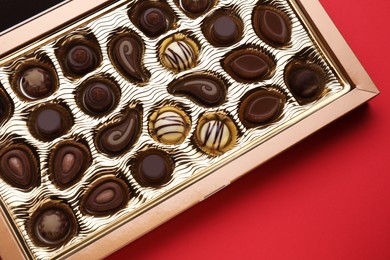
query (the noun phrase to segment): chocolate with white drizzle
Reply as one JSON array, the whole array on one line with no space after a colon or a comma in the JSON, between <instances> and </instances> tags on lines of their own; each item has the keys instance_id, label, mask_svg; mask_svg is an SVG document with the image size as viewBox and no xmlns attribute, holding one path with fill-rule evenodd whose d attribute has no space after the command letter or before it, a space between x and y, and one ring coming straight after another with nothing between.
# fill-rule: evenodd
<instances>
[{"instance_id":1,"label":"chocolate with white drizzle","mask_svg":"<svg viewBox=\"0 0 390 260\"><path fill-rule=\"evenodd\" d=\"M118 121L111 122L106 126L102 128L95 138L95 142L99 150L110 155L116 156L121 154L128 150L131 145L133 145L138 138L140 134L141 128L141 115L140 111L136 108L132 108Z\"/></svg>"}]
</instances>

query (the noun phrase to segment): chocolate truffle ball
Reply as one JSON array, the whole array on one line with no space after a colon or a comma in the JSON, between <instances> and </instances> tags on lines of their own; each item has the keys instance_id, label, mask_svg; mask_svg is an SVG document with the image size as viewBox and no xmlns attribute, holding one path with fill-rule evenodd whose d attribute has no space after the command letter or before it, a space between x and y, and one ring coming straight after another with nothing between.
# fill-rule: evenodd
<instances>
[{"instance_id":1,"label":"chocolate truffle ball","mask_svg":"<svg viewBox=\"0 0 390 260\"><path fill-rule=\"evenodd\" d=\"M147 8L140 14L139 21L139 25L141 30L147 35L153 37L159 36L168 30L169 23L168 18L163 9L157 7L157 6L155 7L151 7Z\"/></svg>"},{"instance_id":2,"label":"chocolate truffle ball","mask_svg":"<svg viewBox=\"0 0 390 260\"><path fill-rule=\"evenodd\" d=\"M114 92L113 87L109 85L104 82L94 82L87 85L83 91L82 96L82 103L86 110L93 114L97 114L109 112L112 109L116 102L116 96Z\"/></svg>"},{"instance_id":3,"label":"chocolate truffle ball","mask_svg":"<svg viewBox=\"0 0 390 260\"><path fill-rule=\"evenodd\" d=\"M81 44L78 44L71 47L68 51L65 58L65 64L67 69L72 73L78 76L81 76L94 70L98 65L98 56L94 49L89 46Z\"/></svg>"},{"instance_id":4,"label":"chocolate truffle ball","mask_svg":"<svg viewBox=\"0 0 390 260\"><path fill-rule=\"evenodd\" d=\"M55 81L52 74L48 70L41 67L32 67L22 72L20 80L20 89L23 95L29 99L39 99L47 96L54 92L55 86Z\"/></svg>"}]
</instances>

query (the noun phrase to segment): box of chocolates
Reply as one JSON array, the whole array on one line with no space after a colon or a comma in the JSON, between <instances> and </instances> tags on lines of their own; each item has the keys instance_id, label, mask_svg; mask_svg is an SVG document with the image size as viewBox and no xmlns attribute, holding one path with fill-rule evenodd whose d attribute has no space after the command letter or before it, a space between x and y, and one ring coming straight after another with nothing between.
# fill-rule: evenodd
<instances>
[{"instance_id":1,"label":"box of chocolates","mask_svg":"<svg viewBox=\"0 0 390 260\"><path fill-rule=\"evenodd\" d=\"M229 184L247 172L330 122L377 95L378 91L318 2L314 0L212 0L152 0L82 1L74 0L63 4L31 21L0 36L2 44L0 51L0 194L1 214L0 231L6 241L0 245L1 256L5 259L74 259L102 257L118 249Z\"/></svg>"}]
</instances>

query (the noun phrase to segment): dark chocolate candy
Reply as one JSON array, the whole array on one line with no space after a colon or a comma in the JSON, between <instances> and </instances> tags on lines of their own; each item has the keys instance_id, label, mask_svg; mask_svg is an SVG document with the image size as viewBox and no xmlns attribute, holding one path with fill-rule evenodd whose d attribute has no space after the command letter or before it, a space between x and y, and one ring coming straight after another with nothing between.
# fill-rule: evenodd
<instances>
[{"instance_id":1,"label":"dark chocolate candy","mask_svg":"<svg viewBox=\"0 0 390 260\"><path fill-rule=\"evenodd\" d=\"M212 5L214 4L215 0L180 0L180 5L184 11L185 11L191 15L192 16L198 16L204 13L209 10Z\"/></svg>"},{"instance_id":2,"label":"dark chocolate candy","mask_svg":"<svg viewBox=\"0 0 390 260\"><path fill-rule=\"evenodd\" d=\"M84 199L82 201L81 207L86 213L94 215L101 216L111 214L117 211L122 208L128 203L129 197L129 191L126 184L122 181L118 179L114 178L108 178L93 184L91 190L87 192Z\"/></svg>"},{"instance_id":3,"label":"dark chocolate candy","mask_svg":"<svg viewBox=\"0 0 390 260\"><path fill-rule=\"evenodd\" d=\"M116 98L117 98L115 94L112 86L104 82L97 81L88 84L82 91L82 104L87 111L93 114L103 114L109 112L114 106L117 102Z\"/></svg>"},{"instance_id":4,"label":"dark chocolate candy","mask_svg":"<svg viewBox=\"0 0 390 260\"><path fill-rule=\"evenodd\" d=\"M75 219L71 210L66 207L62 205L49 205L51 206L44 207L40 209L33 215L32 219L32 223L31 230L33 237L39 245L49 246L54 247L59 246L63 244L71 238L76 232L77 228Z\"/></svg>"},{"instance_id":5,"label":"dark chocolate candy","mask_svg":"<svg viewBox=\"0 0 390 260\"><path fill-rule=\"evenodd\" d=\"M29 125L30 131L35 137L44 141L50 141L63 135L70 130L73 123L71 116L67 109L59 105L49 104L40 107L32 112L29 121Z\"/></svg>"},{"instance_id":6,"label":"dark chocolate candy","mask_svg":"<svg viewBox=\"0 0 390 260\"><path fill-rule=\"evenodd\" d=\"M1 85L0 88L0 123L1 123L7 119L10 115L12 110L12 104L9 97L8 96L1 88Z\"/></svg>"},{"instance_id":7,"label":"dark chocolate candy","mask_svg":"<svg viewBox=\"0 0 390 260\"><path fill-rule=\"evenodd\" d=\"M259 90L254 92L244 99L240 107L239 112L240 118L243 123L246 127L255 127L263 125L271 122L281 115L284 107L285 99L280 93L262 90Z\"/></svg>"},{"instance_id":8,"label":"dark chocolate candy","mask_svg":"<svg viewBox=\"0 0 390 260\"><path fill-rule=\"evenodd\" d=\"M257 33L262 40L275 47L284 46L290 41L291 33L291 27L290 22L287 16L282 12L278 10L273 8L268 7L256 10L254 17L254 26Z\"/></svg>"},{"instance_id":9,"label":"dark chocolate candy","mask_svg":"<svg viewBox=\"0 0 390 260\"><path fill-rule=\"evenodd\" d=\"M139 182L141 186L148 186L153 187L160 186L167 183L171 178L173 170L173 162L169 155L162 151L157 149L148 149L148 150L140 154L136 159L133 166L133 172L135 179Z\"/></svg>"},{"instance_id":10,"label":"dark chocolate candy","mask_svg":"<svg viewBox=\"0 0 390 260\"><path fill-rule=\"evenodd\" d=\"M195 102L201 105L208 107L218 106L225 102L226 96L226 91L225 86L223 82L217 78L213 76L205 74L192 74L192 75L179 79L171 84L168 89L171 94L176 95L183 95L188 97Z\"/></svg>"},{"instance_id":11,"label":"dark chocolate candy","mask_svg":"<svg viewBox=\"0 0 390 260\"><path fill-rule=\"evenodd\" d=\"M165 13L162 9L155 7L151 7L146 9L141 13L141 14L139 18L139 24L142 31L146 34L153 37L158 36L167 31L168 27L168 19Z\"/></svg>"},{"instance_id":12,"label":"dark chocolate candy","mask_svg":"<svg viewBox=\"0 0 390 260\"><path fill-rule=\"evenodd\" d=\"M317 65L313 64L298 63L291 65L287 66L285 77L286 83L288 87L300 103L303 104L313 101L319 97L323 91L325 87L325 73L321 67Z\"/></svg>"},{"instance_id":13,"label":"dark chocolate candy","mask_svg":"<svg viewBox=\"0 0 390 260\"><path fill-rule=\"evenodd\" d=\"M31 150L27 146L23 145L14 145L9 148L1 152L0 157L0 176L8 183L13 186L17 188L25 189L29 189L37 184L38 177L38 167L36 159Z\"/></svg>"},{"instance_id":14,"label":"dark chocolate candy","mask_svg":"<svg viewBox=\"0 0 390 260\"><path fill-rule=\"evenodd\" d=\"M68 70L72 73L76 75L81 76L94 70L98 65L98 56L94 49L86 45L82 44L75 44L74 46L70 47L65 57L65 64Z\"/></svg>"},{"instance_id":15,"label":"dark chocolate candy","mask_svg":"<svg viewBox=\"0 0 390 260\"><path fill-rule=\"evenodd\" d=\"M272 72L273 66L269 57L262 53L257 51L251 50L239 50L231 54L225 59L224 64L225 69L232 77L238 81L243 82L256 82L261 81L268 78Z\"/></svg>"},{"instance_id":16,"label":"dark chocolate candy","mask_svg":"<svg viewBox=\"0 0 390 260\"><path fill-rule=\"evenodd\" d=\"M142 64L144 51L144 47L142 41L135 35L127 34L120 36L114 40L111 49L111 57L113 58L114 64L125 76L132 80L143 82L148 79L148 75L145 71Z\"/></svg>"},{"instance_id":17,"label":"dark chocolate candy","mask_svg":"<svg viewBox=\"0 0 390 260\"><path fill-rule=\"evenodd\" d=\"M203 30L206 37L210 43L216 46L230 46L236 43L241 39L243 31L243 24L241 20L237 17L227 12L217 12L210 17L205 23Z\"/></svg>"},{"instance_id":18,"label":"dark chocolate candy","mask_svg":"<svg viewBox=\"0 0 390 260\"><path fill-rule=\"evenodd\" d=\"M49 158L50 164L49 169L56 184L62 188L66 188L70 186L80 179L85 170L88 168L91 163L90 155L88 149L84 145L74 142L65 142L59 146L51 153Z\"/></svg>"},{"instance_id":19,"label":"dark chocolate candy","mask_svg":"<svg viewBox=\"0 0 390 260\"><path fill-rule=\"evenodd\" d=\"M129 110L120 120L112 123L110 123L101 130L96 137L95 141L99 150L100 150L111 155L119 155L127 150L137 140L141 130L141 114L139 110L134 108Z\"/></svg>"},{"instance_id":20,"label":"dark chocolate candy","mask_svg":"<svg viewBox=\"0 0 390 260\"><path fill-rule=\"evenodd\" d=\"M30 99L39 99L47 96L54 92L55 88L55 81L52 74L47 69L40 67L31 67L22 72L20 79L20 90L24 96Z\"/></svg>"}]
</instances>

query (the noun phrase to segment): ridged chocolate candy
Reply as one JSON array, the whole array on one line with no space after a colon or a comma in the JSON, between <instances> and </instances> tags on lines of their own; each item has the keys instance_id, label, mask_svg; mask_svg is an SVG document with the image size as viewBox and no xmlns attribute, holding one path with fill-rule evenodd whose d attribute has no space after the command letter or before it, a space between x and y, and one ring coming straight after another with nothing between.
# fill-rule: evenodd
<instances>
[{"instance_id":1,"label":"ridged chocolate candy","mask_svg":"<svg viewBox=\"0 0 390 260\"><path fill-rule=\"evenodd\" d=\"M87 193L82 201L81 207L86 213L99 216L108 215L114 213L125 206L128 202L129 198L129 191L127 185L122 181L118 179L114 178L108 178L101 181L92 184L91 190L87 192Z\"/></svg>"},{"instance_id":2,"label":"ridged chocolate candy","mask_svg":"<svg viewBox=\"0 0 390 260\"><path fill-rule=\"evenodd\" d=\"M23 145L14 145L9 148L1 152L0 157L0 176L8 183L13 186L17 188L24 189L29 189L33 187L37 184L38 178L38 167L36 159L31 150L27 146Z\"/></svg>"}]
</instances>

